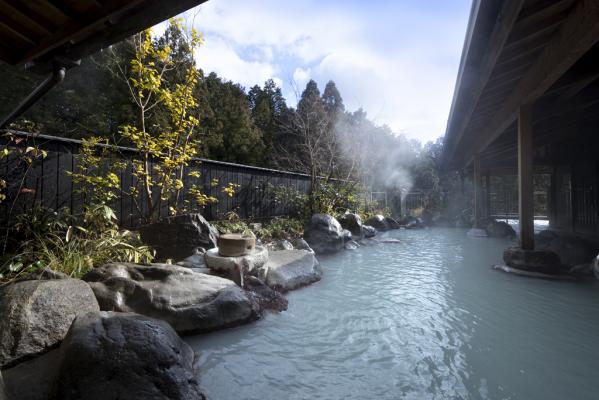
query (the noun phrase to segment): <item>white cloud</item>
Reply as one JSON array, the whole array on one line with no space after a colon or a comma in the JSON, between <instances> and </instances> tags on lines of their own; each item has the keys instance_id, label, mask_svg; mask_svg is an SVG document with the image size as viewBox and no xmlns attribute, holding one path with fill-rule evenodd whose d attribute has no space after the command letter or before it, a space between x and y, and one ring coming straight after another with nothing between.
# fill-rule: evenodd
<instances>
[{"instance_id":1,"label":"white cloud","mask_svg":"<svg viewBox=\"0 0 599 400\"><path fill-rule=\"evenodd\" d=\"M308 81L309 81L311 72L310 69L298 68L296 68L293 74L293 81L295 85L299 88L305 86Z\"/></svg>"},{"instance_id":2,"label":"white cloud","mask_svg":"<svg viewBox=\"0 0 599 400\"><path fill-rule=\"evenodd\" d=\"M249 2L241 0L213 0L186 14L188 20L194 20L197 28L206 35L206 44L198 53L198 64L206 71L214 71L226 78L240 83L247 87L261 83L270 78L281 84L288 101L293 104L296 99L295 89L301 92L308 79L315 79L321 88L332 78L336 83L349 110L363 107L376 122L389 125L393 130L423 140L431 140L443 134L450 105L468 13L469 0L455 0L448 4L444 2L423 2L419 0L352 2L307 0L303 1L259 0Z\"/></svg>"},{"instance_id":3,"label":"white cloud","mask_svg":"<svg viewBox=\"0 0 599 400\"><path fill-rule=\"evenodd\" d=\"M236 51L233 45L224 39L212 36L211 40L206 41L205 45L200 48L196 56L196 62L207 73L215 70L220 75L225 78L248 87L258 83L262 83L269 79L274 78L281 82L281 78L276 78L275 67L272 63L242 58Z\"/></svg>"}]
</instances>

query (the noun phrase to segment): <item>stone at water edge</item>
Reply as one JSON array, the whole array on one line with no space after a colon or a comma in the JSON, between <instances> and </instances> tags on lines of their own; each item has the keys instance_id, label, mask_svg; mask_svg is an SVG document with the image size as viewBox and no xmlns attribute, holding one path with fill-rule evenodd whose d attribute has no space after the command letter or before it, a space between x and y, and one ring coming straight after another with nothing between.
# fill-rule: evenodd
<instances>
[{"instance_id":1,"label":"stone at water edge","mask_svg":"<svg viewBox=\"0 0 599 400\"><path fill-rule=\"evenodd\" d=\"M4 381L2 376L2 372L0 370L0 400L7 400L7 398L5 394L5 388Z\"/></svg>"},{"instance_id":2,"label":"stone at water edge","mask_svg":"<svg viewBox=\"0 0 599 400\"><path fill-rule=\"evenodd\" d=\"M401 240L393 238L388 238L386 239L382 239L376 240L379 242L377 243L390 244L402 244Z\"/></svg>"},{"instance_id":3,"label":"stone at water edge","mask_svg":"<svg viewBox=\"0 0 599 400\"><path fill-rule=\"evenodd\" d=\"M593 264L593 272L596 278L599 279L599 255L594 259Z\"/></svg>"},{"instance_id":4,"label":"stone at water edge","mask_svg":"<svg viewBox=\"0 0 599 400\"><path fill-rule=\"evenodd\" d=\"M410 216L406 217L400 221L400 225L404 227L406 229L421 229L425 227L421 219L416 217Z\"/></svg>"},{"instance_id":5,"label":"stone at water edge","mask_svg":"<svg viewBox=\"0 0 599 400\"><path fill-rule=\"evenodd\" d=\"M363 230L365 239L366 238L371 238L377 235L377 231L374 227L367 225L363 225Z\"/></svg>"},{"instance_id":6,"label":"stone at water edge","mask_svg":"<svg viewBox=\"0 0 599 400\"><path fill-rule=\"evenodd\" d=\"M204 253L196 254L197 255L190 256L181 261L176 263L176 265L184 267L189 269L194 272L199 273L212 274L212 271L206 266Z\"/></svg>"},{"instance_id":7,"label":"stone at water edge","mask_svg":"<svg viewBox=\"0 0 599 400\"><path fill-rule=\"evenodd\" d=\"M574 276L579 277L586 278L588 277L595 278L595 275L593 270L594 268L594 263L589 263L585 264L579 264L572 267L568 269L568 273Z\"/></svg>"},{"instance_id":8,"label":"stone at water edge","mask_svg":"<svg viewBox=\"0 0 599 400\"><path fill-rule=\"evenodd\" d=\"M315 252L313 250L305 240L301 238L298 238L293 241L294 248L300 250L307 250L313 253Z\"/></svg>"},{"instance_id":9,"label":"stone at water edge","mask_svg":"<svg viewBox=\"0 0 599 400\"><path fill-rule=\"evenodd\" d=\"M327 214L314 214L305 229L304 238L310 246L317 254L330 253L336 252L342 250L345 242L351 239L351 235L348 231L343 229L337 220L333 217Z\"/></svg>"},{"instance_id":10,"label":"stone at water edge","mask_svg":"<svg viewBox=\"0 0 599 400\"><path fill-rule=\"evenodd\" d=\"M396 229L400 229L400 224L394 219L390 217L385 217L385 220L389 229L393 230Z\"/></svg>"},{"instance_id":11,"label":"stone at water edge","mask_svg":"<svg viewBox=\"0 0 599 400\"><path fill-rule=\"evenodd\" d=\"M195 213L175 216L166 218L154 223L139 227L139 231L142 241L156 250L156 260L181 260L189 256L196 254L198 248L207 249L217 247L218 231L200 214Z\"/></svg>"},{"instance_id":12,"label":"stone at water edge","mask_svg":"<svg viewBox=\"0 0 599 400\"><path fill-rule=\"evenodd\" d=\"M281 312L287 310L288 306L288 301L280 292L272 289L266 283L254 276L246 276L244 280L244 288L248 293L249 296L253 296L260 305L262 310L269 310L277 312Z\"/></svg>"},{"instance_id":13,"label":"stone at water edge","mask_svg":"<svg viewBox=\"0 0 599 400\"><path fill-rule=\"evenodd\" d=\"M344 213L338 220L342 227L350 232L354 240L358 240L364 237L363 226L361 218L358 214L348 213Z\"/></svg>"},{"instance_id":14,"label":"stone at water edge","mask_svg":"<svg viewBox=\"0 0 599 400\"><path fill-rule=\"evenodd\" d=\"M89 282L103 311L133 312L166 321L179 333L201 333L231 327L250 322L259 318L261 311L256 303L239 287L232 281L221 277L194 272L187 268L168 264L154 264L147 266L125 263L112 263L94 269L82 278Z\"/></svg>"},{"instance_id":15,"label":"stone at water edge","mask_svg":"<svg viewBox=\"0 0 599 400\"><path fill-rule=\"evenodd\" d=\"M12 283L0 288L0 346L0 367L5 368L45 352L57 346L64 338L73 320L78 314L93 311L99 311L99 307L93 292L87 283L78 279L51 279L47 280L31 280Z\"/></svg>"},{"instance_id":16,"label":"stone at water edge","mask_svg":"<svg viewBox=\"0 0 599 400\"><path fill-rule=\"evenodd\" d=\"M359 243L353 240L351 240L346 243L345 242L344 248L347 250L354 250L360 247Z\"/></svg>"},{"instance_id":17,"label":"stone at water edge","mask_svg":"<svg viewBox=\"0 0 599 400\"><path fill-rule=\"evenodd\" d=\"M278 250L293 250L294 248L293 244L287 240L280 240L276 242L275 249Z\"/></svg>"},{"instance_id":18,"label":"stone at water edge","mask_svg":"<svg viewBox=\"0 0 599 400\"><path fill-rule=\"evenodd\" d=\"M599 249L594 244L583 239L572 235L560 235L555 232L548 230L544 230L535 236L535 247L538 249L548 250L557 254L560 259L561 263L569 267L573 267L580 264L592 263Z\"/></svg>"},{"instance_id":19,"label":"stone at water edge","mask_svg":"<svg viewBox=\"0 0 599 400\"><path fill-rule=\"evenodd\" d=\"M284 292L308 285L321 279L322 273L320 269L318 261L313 253L306 250L284 250L271 252L267 268L267 273L265 283L270 287L276 290Z\"/></svg>"},{"instance_id":20,"label":"stone at water edge","mask_svg":"<svg viewBox=\"0 0 599 400\"><path fill-rule=\"evenodd\" d=\"M510 267L526 271L550 275L555 275L563 273L562 265L558 256L554 252L543 250L524 250L518 247L509 247L504 250L503 257L505 263Z\"/></svg>"},{"instance_id":21,"label":"stone at water edge","mask_svg":"<svg viewBox=\"0 0 599 400\"><path fill-rule=\"evenodd\" d=\"M135 314L125 313L100 312L81 315L77 317L61 346L55 379L49 396L49 400L117 400L121 399L134 400L195 400L205 399L197 379L196 358L194 351L175 332L167 323Z\"/></svg>"},{"instance_id":22,"label":"stone at water edge","mask_svg":"<svg viewBox=\"0 0 599 400\"><path fill-rule=\"evenodd\" d=\"M516 232L507 222L501 221L490 220L485 229L486 232L489 237L504 238L511 238L516 237Z\"/></svg>"},{"instance_id":23,"label":"stone at water edge","mask_svg":"<svg viewBox=\"0 0 599 400\"><path fill-rule=\"evenodd\" d=\"M384 216L380 215L376 215L366 220L365 224L373 227L378 231L386 231L390 229L390 228L387 221Z\"/></svg>"},{"instance_id":24,"label":"stone at water edge","mask_svg":"<svg viewBox=\"0 0 599 400\"><path fill-rule=\"evenodd\" d=\"M38 357L31 359L18 364L12 368L2 370L2 374L4 379L6 398L12 400L47 400L51 386L54 380L59 358L59 350L56 348Z\"/></svg>"},{"instance_id":25,"label":"stone at water edge","mask_svg":"<svg viewBox=\"0 0 599 400\"><path fill-rule=\"evenodd\" d=\"M505 265L494 265L491 267L495 270L531 278L547 279L552 280L565 279L565 277L561 275L546 274L538 272L534 272L512 267Z\"/></svg>"}]
</instances>

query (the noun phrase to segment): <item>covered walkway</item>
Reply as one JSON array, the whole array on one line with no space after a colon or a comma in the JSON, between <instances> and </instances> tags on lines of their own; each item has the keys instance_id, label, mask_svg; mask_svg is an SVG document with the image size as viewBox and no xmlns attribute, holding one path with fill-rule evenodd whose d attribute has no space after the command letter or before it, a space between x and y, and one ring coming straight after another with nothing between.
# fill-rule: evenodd
<instances>
[{"instance_id":1,"label":"covered walkway","mask_svg":"<svg viewBox=\"0 0 599 400\"><path fill-rule=\"evenodd\" d=\"M447 130L443 162L447 169L467 171L473 177L475 189L475 221L480 221L488 214L490 197L482 194L492 192L493 177L517 175L518 205L517 209L521 227L520 244L522 249L534 249L535 178L544 175L548 178L547 215L551 229L599 239L598 189L599 177L597 124L599 117L599 3L595 0L477 0L473 5Z\"/></svg>"}]
</instances>

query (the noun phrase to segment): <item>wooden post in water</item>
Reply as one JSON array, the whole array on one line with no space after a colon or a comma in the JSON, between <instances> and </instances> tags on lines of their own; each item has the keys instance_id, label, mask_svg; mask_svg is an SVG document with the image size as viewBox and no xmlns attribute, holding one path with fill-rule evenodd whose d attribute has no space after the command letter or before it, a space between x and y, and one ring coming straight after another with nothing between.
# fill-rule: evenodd
<instances>
[{"instance_id":1,"label":"wooden post in water","mask_svg":"<svg viewBox=\"0 0 599 400\"><path fill-rule=\"evenodd\" d=\"M485 175L485 187L486 191L485 202L485 213L486 217L490 219L491 217L491 179L490 174L488 171Z\"/></svg>"},{"instance_id":2,"label":"wooden post in water","mask_svg":"<svg viewBox=\"0 0 599 400\"><path fill-rule=\"evenodd\" d=\"M482 192L480 158L480 153L475 153L473 162L474 196L474 228L480 228L482 216L482 205L483 199Z\"/></svg>"},{"instance_id":3,"label":"wooden post in water","mask_svg":"<svg viewBox=\"0 0 599 400\"><path fill-rule=\"evenodd\" d=\"M518 181L519 203L520 244L523 250L534 250L534 228L533 161L533 149L532 104L528 104L520 106L518 120Z\"/></svg>"}]
</instances>

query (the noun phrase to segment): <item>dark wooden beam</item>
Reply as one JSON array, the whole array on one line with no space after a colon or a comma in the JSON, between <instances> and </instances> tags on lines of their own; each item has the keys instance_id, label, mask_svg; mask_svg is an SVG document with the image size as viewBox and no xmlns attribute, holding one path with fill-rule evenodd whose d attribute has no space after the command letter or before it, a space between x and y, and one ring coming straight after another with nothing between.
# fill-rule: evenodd
<instances>
[{"instance_id":1,"label":"dark wooden beam","mask_svg":"<svg viewBox=\"0 0 599 400\"><path fill-rule=\"evenodd\" d=\"M560 24L555 24L551 25L538 27L540 28L527 36L515 39L509 43L506 47L506 51L514 51L519 52L518 48L526 48L547 42L548 38L552 36L558 28Z\"/></svg>"},{"instance_id":2,"label":"dark wooden beam","mask_svg":"<svg viewBox=\"0 0 599 400\"><path fill-rule=\"evenodd\" d=\"M81 31L69 38L68 45L54 49L40 56L36 56L31 65L31 70L40 73L46 73L51 69L53 57L68 57L72 59L79 59L127 38L132 35L205 2L207 0L172 0L168 1L158 0L146 0L142 2L134 1L139 5L122 14L117 12L110 16L106 17L102 23L97 23L92 26L83 27ZM99 2L104 9L114 0L104 0ZM134 2L126 2L128 7Z\"/></svg>"},{"instance_id":3,"label":"dark wooden beam","mask_svg":"<svg viewBox=\"0 0 599 400\"><path fill-rule=\"evenodd\" d=\"M479 152L485 148L497 138L516 119L518 111L521 105L531 103L545 92L578 60L595 44L599 41L599 0L580 0L570 14L552 41L548 44L543 52L537 60L531 67L496 114L490 123L488 131L476 137L471 154Z\"/></svg>"},{"instance_id":4,"label":"dark wooden beam","mask_svg":"<svg viewBox=\"0 0 599 400\"><path fill-rule=\"evenodd\" d=\"M93 30L108 21L117 14L122 14L144 2L144 0L131 0L125 3L119 0L109 0L104 3L101 10L87 18L83 18L70 24L66 24L60 29L44 39L41 43L26 54L23 59L24 62L30 61L34 58L38 57L68 42L73 38L78 36L85 31Z\"/></svg>"},{"instance_id":5,"label":"dark wooden beam","mask_svg":"<svg viewBox=\"0 0 599 400\"><path fill-rule=\"evenodd\" d=\"M499 71L495 71L490 81L489 80L489 85L493 85L505 80L520 79L527 69L529 65L527 64L520 64L514 68L510 70Z\"/></svg>"},{"instance_id":6,"label":"dark wooden beam","mask_svg":"<svg viewBox=\"0 0 599 400\"><path fill-rule=\"evenodd\" d=\"M547 42L550 38L553 32L545 32L543 35L528 39L517 45L506 46L503 53L498 61L498 64L505 63L517 58L524 57L537 52L543 49ZM492 79L494 79L496 73L495 73Z\"/></svg>"},{"instance_id":7,"label":"dark wooden beam","mask_svg":"<svg viewBox=\"0 0 599 400\"><path fill-rule=\"evenodd\" d=\"M42 21L28 14L27 9L24 9L23 5L18 3L14 5L3 0L0 0L0 16L2 16L2 22L14 29L14 28L30 32L33 32L39 37L50 34L51 30L46 26L47 22L46 20Z\"/></svg>"},{"instance_id":8,"label":"dark wooden beam","mask_svg":"<svg viewBox=\"0 0 599 400\"><path fill-rule=\"evenodd\" d=\"M562 23L564 14L569 12L570 8L574 5L575 0L560 0L548 6L545 6L534 12L518 20L514 27L512 35L517 38L525 37L538 30L539 26L547 27L553 25Z\"/></svg>"},{"instance_id":9,"label":"dark wooden beam","mask_svg":"<svg viewBox=\"0 0 599 400\"><path fill-rule=\"evenodd\" d=\"M8 15L24 23L37 29L40 28L48 34L54 31L57 27L56 22L51 20L48 15L34 13L28 6L30 2L26 2L18 0L0 0L0 13Z\"/></svg>"},{"instance_id":10,"label":"dark wooden beam","mask_svg":"<svg viewBox=\"0 0 599 400\"><path fill-rule=\"evenodd\" d=\"M571 85L561 94L560 98L566 101L572 99L586 88L596 81L599 77L599 73L585 77L576 82Z\"/></svg>"}]
</instances>

